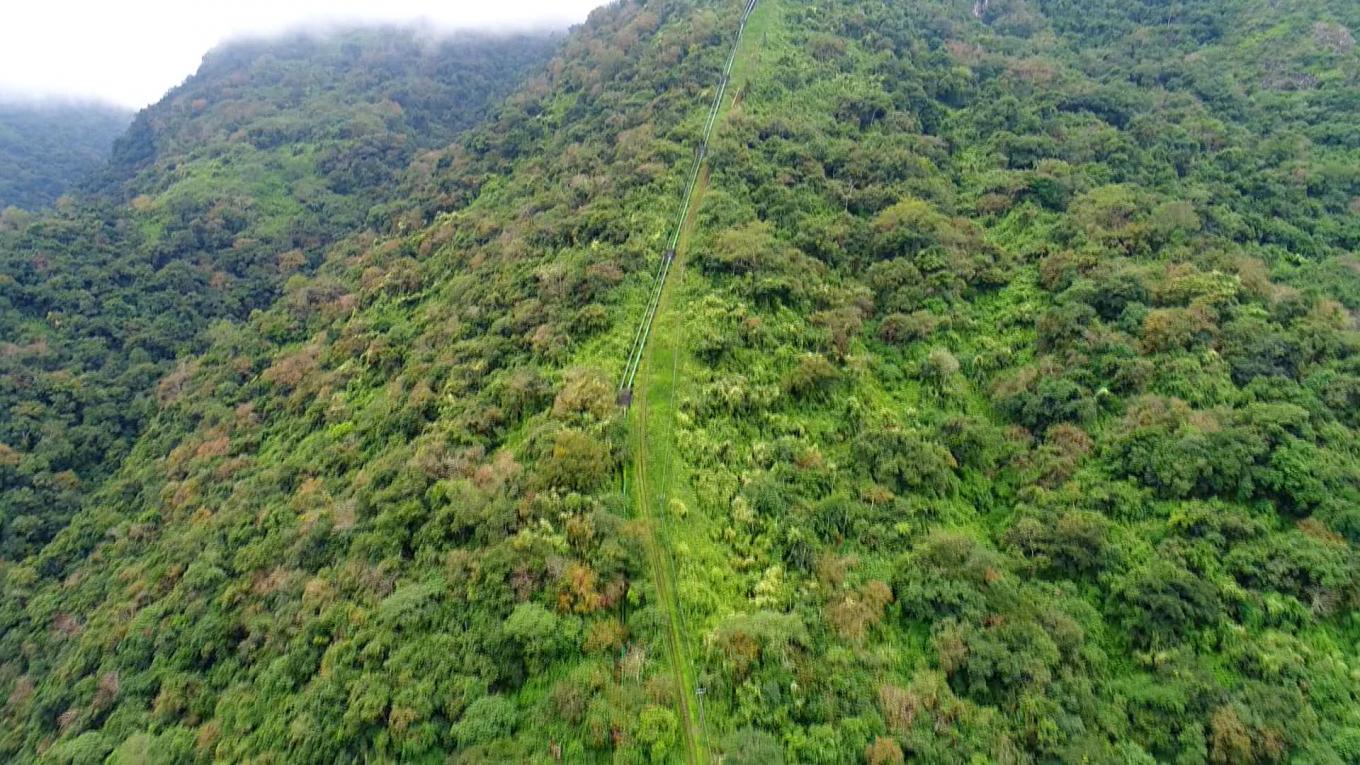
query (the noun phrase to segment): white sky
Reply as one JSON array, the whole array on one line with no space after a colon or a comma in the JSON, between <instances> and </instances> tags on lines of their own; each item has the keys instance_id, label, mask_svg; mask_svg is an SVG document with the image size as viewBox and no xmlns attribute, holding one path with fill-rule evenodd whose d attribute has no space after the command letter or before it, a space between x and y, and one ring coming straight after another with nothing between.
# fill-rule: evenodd
<instances>
[{"instance_id":1,"label":"white sky","mask_svg":"<svg viewBox=\"0 0 1360 765\"><path fill-rule=\"evenodd\" d=\"M422 21L438 28L504 28L561 27L584 20L590 10L606 0L0 0L0 95L92 98L138 108L152 103L196 70L203 55L216 44L231 38L280 32L302 25L351 22Z\"/></svg>"}]
</instances>

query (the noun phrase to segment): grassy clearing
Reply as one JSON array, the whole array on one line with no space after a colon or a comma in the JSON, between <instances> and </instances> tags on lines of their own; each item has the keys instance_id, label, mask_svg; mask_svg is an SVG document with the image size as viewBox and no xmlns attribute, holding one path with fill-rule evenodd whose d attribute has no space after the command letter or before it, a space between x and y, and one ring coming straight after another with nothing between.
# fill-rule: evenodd
<instances>
[{"instance_id":1,"label":"grassy clearing","mask_svg":"<svg viewBox=\"0 0 1360 765\"><path fill-rule=\"evenodd\" d=\"M693 283L684 276L697 218L709 183L709 168L703 165L688 202L688 214L681 228L673 271L663 290L650 342L644 354L635 392L631 428L633 463L632 491L640 517L649 521L645 543L653 572L656 594L667 616L667 655L674 671L687 761L697 763L712 761L703 710L695 702L699 688L693 655L699 648L703 625L697 623L696 602L712 601L724 561L721 551L709 542L716 528L712 520L686 510L698 506L689 480L689 470L677 443L677 421L686 366L684 305L696 297ZM733 70L733 86L719 109L718 126L739 103L741 85L754 60L752 40L763 37L768 26L759 6L738 50Z\"/></svg>"}]
</instances>

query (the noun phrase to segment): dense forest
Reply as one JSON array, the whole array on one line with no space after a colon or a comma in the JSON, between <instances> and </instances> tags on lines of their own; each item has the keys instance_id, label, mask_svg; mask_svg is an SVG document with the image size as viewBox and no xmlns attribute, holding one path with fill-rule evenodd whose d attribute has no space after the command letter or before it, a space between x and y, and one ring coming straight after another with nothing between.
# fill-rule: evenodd
<instances>
[{"instance_id":1,"label":"dense forest","mask_svg":"<svg viewBox=\"0 0 1360 765\"><path fill-rule=\"evenodd\" d=\"M59 763L142 762L1311 763L1360 763L1360 82L1360 6L1349 0L925 0L908 3L759 0L739 39L742 0L626 0L605 6L563 40L472 45L449 66L414 38L308 39L210 56L199 76L138 117L86 198L50 215L6 215L0 236L0 504L0 759ZM617 383L655 292L656 317L627 408ZM658 264L685 208L674 265L657 291ZM711 105L720 96L710 145L700 152Z\"/></svg>"},{"instance_id":2,"label":"dense forest","mask_svg":"<svg viewBox=\"0 0 1360 765\"><path fill-rule=\"evenodd\" d=\"M113 143L126 129L133 115L119 108L98 104L9 100L0 95L0 210L10 207L34 210L50 205L63 194L74 189L108 161Z\"/></svg>"},{"instance_id":3,"label":"dense forest","mask_svg":"<svg viewBox=\"0 0 1360 765\"><path fill-rule=\"evenodd\" d=\"M357 232L390 226L397 176L413 158L474 124L554 50L552 37L464 37L431 42L408 30L360 30L334 36L238 43L208 54L199 73L136 118L114 146L111 160L67 206L40 214L9 210L0 222L0 412L0 532L0 555L30 554L60 529L86 496L124 459L165 391L167 375L209 344L210 330L221 321L236 322L273 303L290 279L313 270L330 244Z\"/></svg>"}]
</instances>

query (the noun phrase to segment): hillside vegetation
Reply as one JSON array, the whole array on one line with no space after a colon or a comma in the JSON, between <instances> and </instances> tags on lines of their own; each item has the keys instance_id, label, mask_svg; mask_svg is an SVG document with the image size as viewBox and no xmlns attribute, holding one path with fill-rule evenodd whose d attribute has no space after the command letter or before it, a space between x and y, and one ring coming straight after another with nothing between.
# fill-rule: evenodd
<instances>
[{"instance_id":1,"label":"hillside vegetation","mask_svg":"<svg viewBox=\"0 0 1360 765\"><path fill-rule=\"evenodd\" d=\"M185 368L193 354L212 342L204 333L218 322L235 323L272 304L291 278L312 272L331 243L368 229L392 227L388 202L400 196L399 175L413 158L479 121L533 67L541 66L556 45L550 37L464 37L430 41L408 30L389 29L231 45L208 54L200 72L137 117L113 149L113 160L68 205L39 215L12 211L0 218L0 413L0 547L0 555L20 556L37 550L127 455L142 428Z\"/></svg>"},{"instance_id":2,"label":"hillside vegetation","mask_svg":"<svg viewBox=\"0 0 1360 765\"><path fill-rule=\"evenodd\" d=\"M484 120L439 149L401 156L361 223L310 243L304 263L191 343L170 344L135 388L144 416L100 474L62 487L75 513L47 536L6 536L0 576L0 755L49 762L839 762L1348 763L1360 760L1360 176L1359 5L1344 1L927 0L908 3L759 1L742 42L629 410L618 406L617 386L672 228L744 2L651 0L601 8ZM138 159L153 108L119 148L135 215L86 206L80 214L165 242L179 162ZM0 478L25 475L47 418L0 434ZM318 161L277 197L284 210L328 172ZM255 235L239 252L277 255L299 245ZM54 306L22 315L25 327L59 327ZM66 396L69 362L53 361L47 379ZM204 269L239 250L222 246L189 261ZM146 145L200 157L190 139ZM252 182L228 167L211 188ZM452 137L414 120L433 147ZM113 235L97 240L115 259L126 250Z\"/></svg>"},{"instance_id":3,"label":"hillside vegetation","mask_svg":"<svg viewBox=\"0 0 1360 765\"><path fill-rule=\"evenodd\" d=\"M123 133L131 119L131 113L118 108L96 104L5 101L0 95L0 210L10 207L33 210L45 207L56 201L59 196L72 190L107 162L115 139Z\"/></svg>"}]
</instances>

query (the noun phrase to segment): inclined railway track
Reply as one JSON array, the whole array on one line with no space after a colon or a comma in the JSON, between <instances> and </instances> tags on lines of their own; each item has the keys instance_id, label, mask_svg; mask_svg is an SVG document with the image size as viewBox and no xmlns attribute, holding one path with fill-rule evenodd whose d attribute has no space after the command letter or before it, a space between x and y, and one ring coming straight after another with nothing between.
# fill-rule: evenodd
<instances>
[{"instance_id":1,"label":"inclined railway track","mask_svg":"<svg viewBox=\"0 0 1360 765\"><path fill-rule=\"evenodd\" d=\"M671 537L666 508L675 467L673 449L662 449L661 459L664 465L654 472L650 462L649 399L645 392L632 415L635 441L632 487L625 469L623 488L625 495L636 501L639 517L652 521L643 539L659 604L666 618L664 643L676 685L684 758L689 765L706 765L711 761L703 703L704 689L692 675L693 665L689 657L687 612L678 594L679 578L673 554L666 543ZM617 392L619 404L627 411L632 409L634 386L647 351L655 318L663 305L667 281L688 228L694 225L692 218L697 197L702 196L710 141L726 97L736 59L749 20L759 0L745 0L740 23L691 164L680 208L655 275L649 298L634 336ZM675 379L678 375L678 349L671 349L670 416L674 427Z\"/></svg>"},{"instance_id":2,"label":"inclined railway track","mask_svg":"<svg viewBox=\"0 0 1360 765\"><path fill-rule=\"evenodd\" d=\"M693 203L696 188L708 153L710 140L730 82L731 73L749 19L759 0L747 0L742 13L737 35L726 62L717 92L714 97L689 174L681 206L666 248L661 259L648 302L636 332L618 389L619 402L626 407L631 404L632 391L646 348L665 285L675 258L681 235Z\"/></svg>"}]
</instances>

